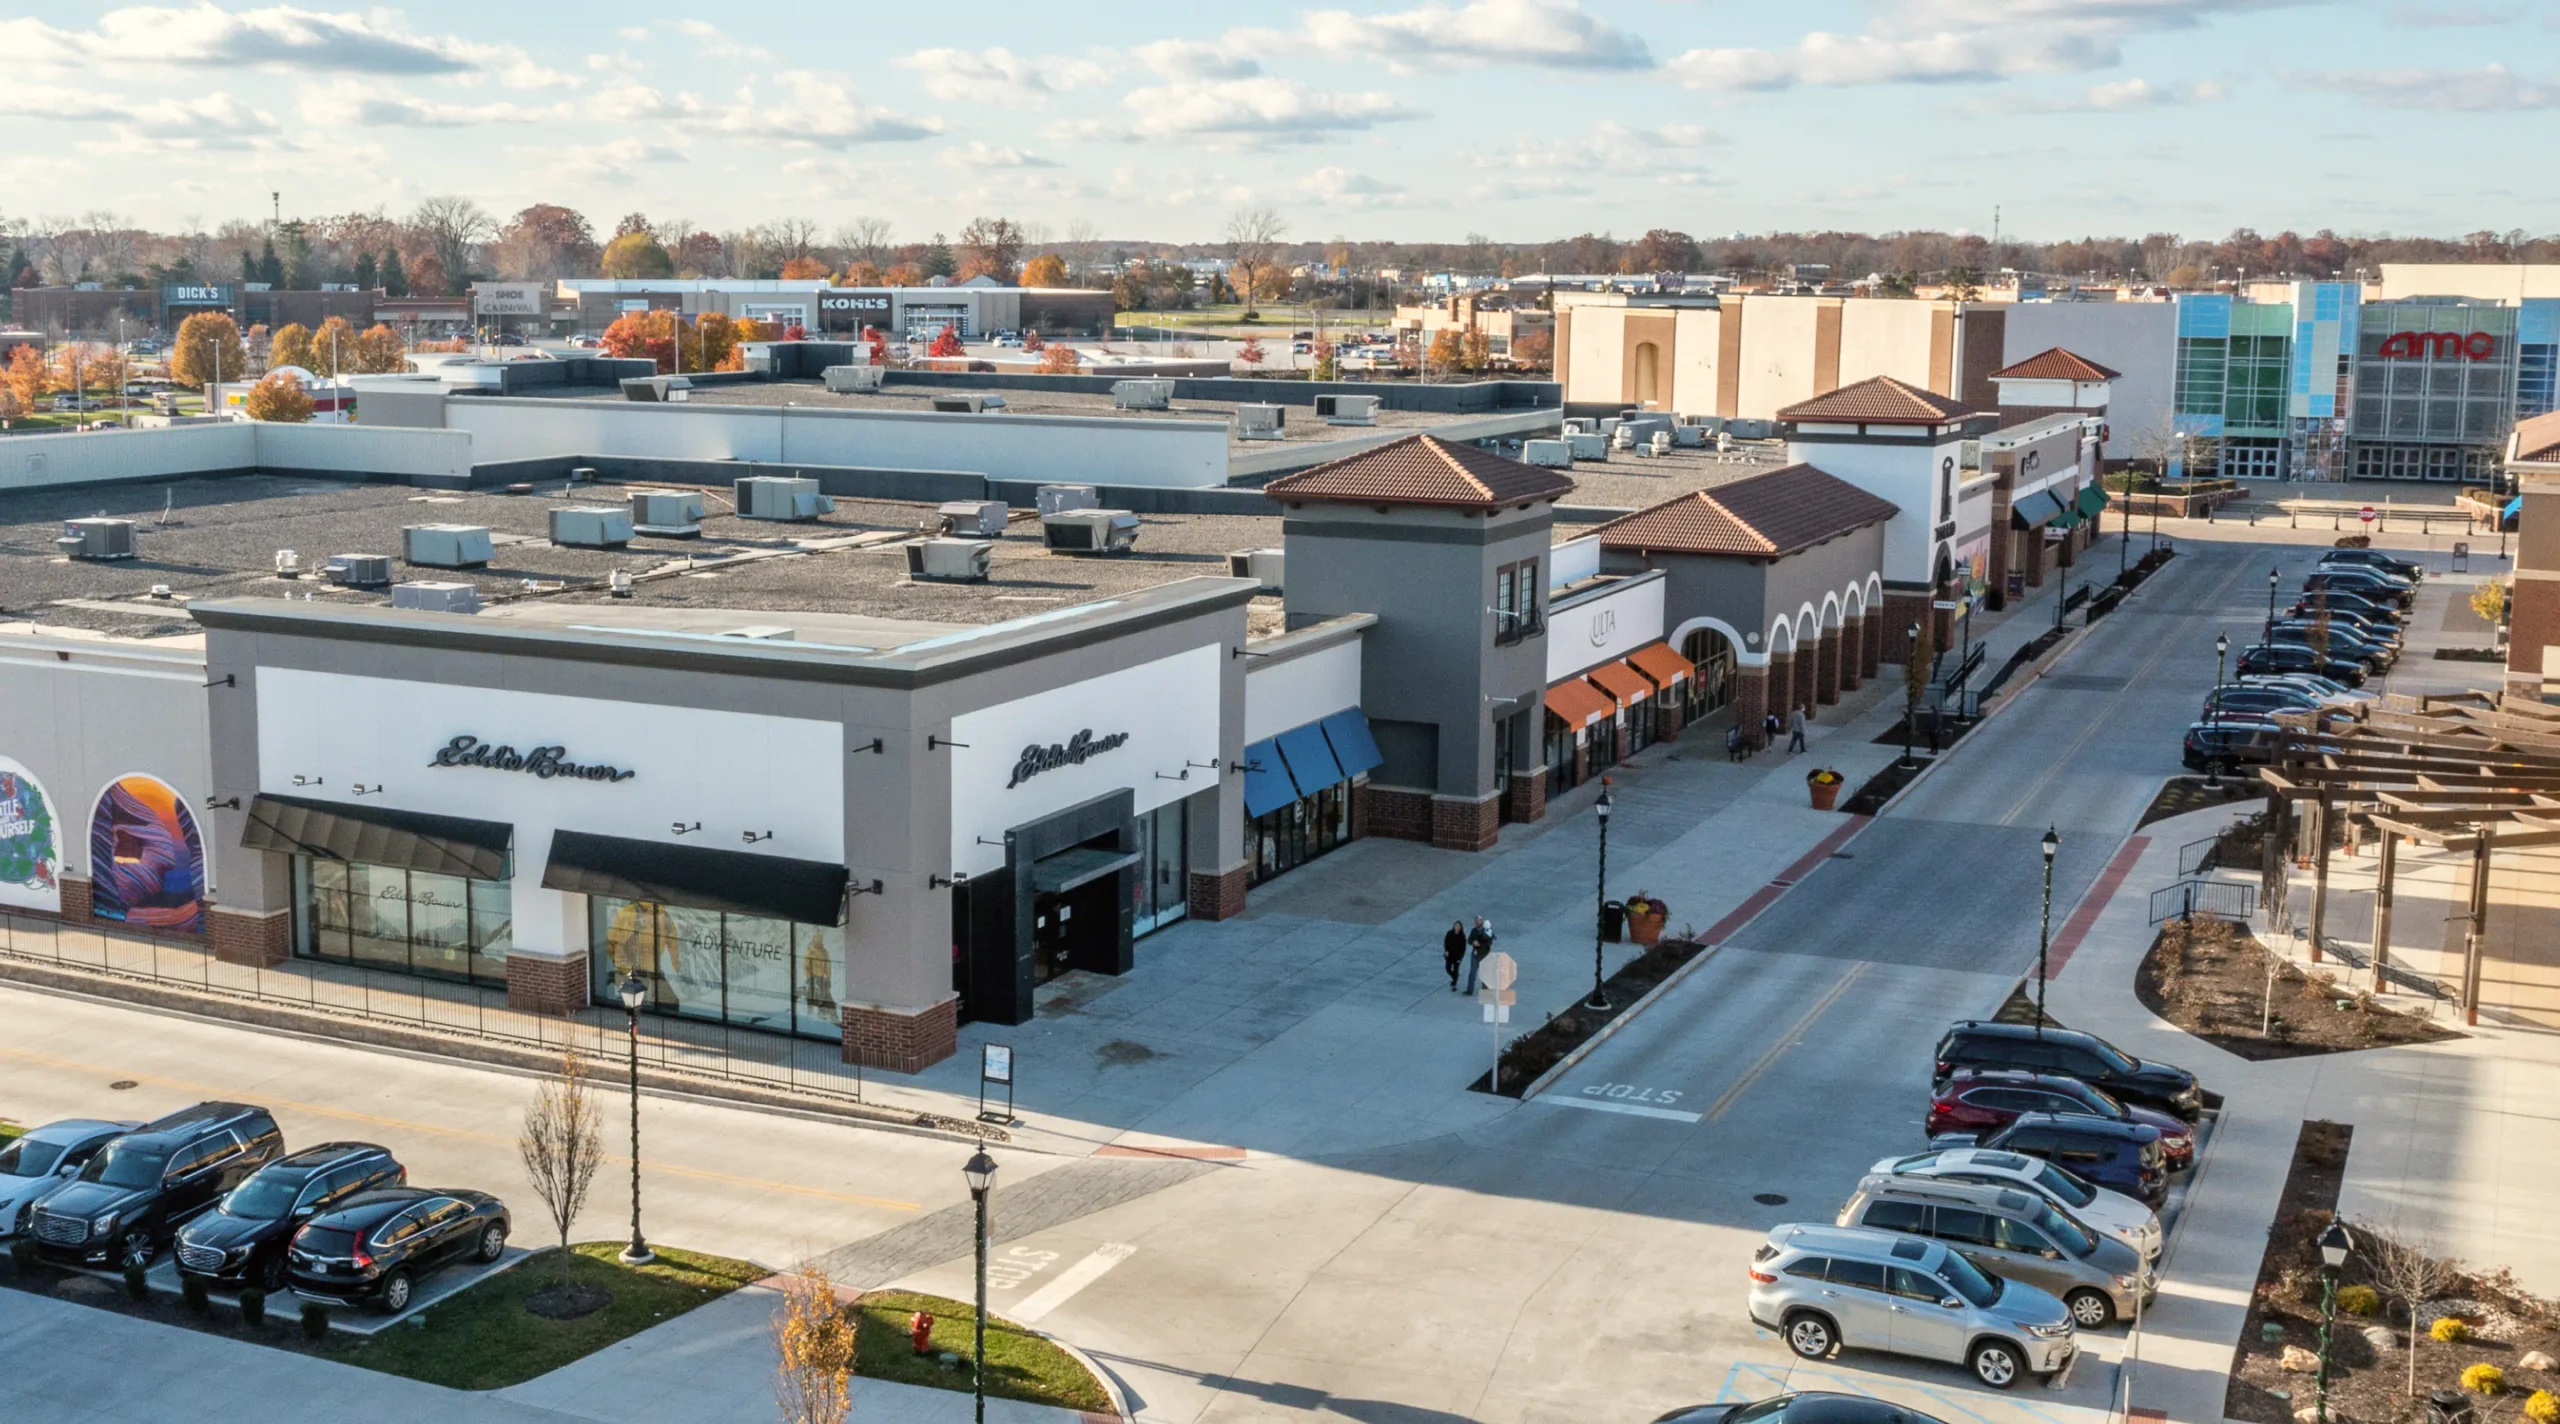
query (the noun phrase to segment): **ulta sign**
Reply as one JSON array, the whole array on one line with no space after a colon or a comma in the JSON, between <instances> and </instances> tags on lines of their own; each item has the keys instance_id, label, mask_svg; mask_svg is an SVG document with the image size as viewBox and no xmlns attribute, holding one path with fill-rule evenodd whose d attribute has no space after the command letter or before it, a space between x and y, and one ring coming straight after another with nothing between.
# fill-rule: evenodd
<instances>
[{"instance_id":1,"label":"ulta sign","mask_svg":"<svg viewBox=\"0 0 2560 1424\"><path fill-rule=\"evenodd\" d=\"M2380 344L2377 355L2385 359L2416 359L2430 356L2445 360L2461 357L2476 361L2489 359L2495 351L2494 336L2485 332L2460 333L2450 332L2403 332L2391 335Z\"/></svg>"}]
</instances>

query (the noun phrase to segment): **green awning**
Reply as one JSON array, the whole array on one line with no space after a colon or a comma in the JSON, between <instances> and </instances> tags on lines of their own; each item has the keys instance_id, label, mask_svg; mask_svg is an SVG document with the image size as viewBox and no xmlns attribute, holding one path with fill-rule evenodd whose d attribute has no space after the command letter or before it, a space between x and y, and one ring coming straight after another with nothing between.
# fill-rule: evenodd
<instances>
[{"instance_id":1,"label":"green awning","mask_svg":"<svg viewBox=\"0 0 2560 1424\"><path fill-rule=\"evenodd\" d=\"M2050 522L2048 527L2057 530L2067 531L2085 521L2075 507L2066 507L2063 513Z\"/></svg>"},{"instance_id":2,"label":"green awning","mask_svg":"<svg viewBox=\"0 0 2560 1424\"><path fill-rule=\"evenodd\" d=\"M2106 491L2094 485L2082 489L2077 495L2075 503L2078 511L2083 517L2095 518L2110 505L2110 500Z\"/></svg>"}]
</instances>

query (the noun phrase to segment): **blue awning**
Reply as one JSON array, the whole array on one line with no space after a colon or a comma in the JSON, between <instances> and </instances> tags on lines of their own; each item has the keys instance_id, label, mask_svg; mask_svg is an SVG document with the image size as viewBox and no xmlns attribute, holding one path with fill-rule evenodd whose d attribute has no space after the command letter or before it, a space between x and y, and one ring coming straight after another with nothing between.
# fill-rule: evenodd
<instances>
[{"instance_id":1,"label":"blue awning","mask_svg":"<svg viewBox=\"0 0 2560 1424\"><path fill-rule=\"evenodd\" d=\"M1321 719L1320 724L1345 777L1355 777L1376 768L1383 760L1364 714L1354 706Z\"/></svg>"},{"instance_id":2,"label":"blue awning","mask_svg":"<svg viewBox=\"0 0 2560 1424\"><path fill-rule=\"evenodd\" d=\"M2521 510L2521 497L2517 496L2509 501L2502 512L2502 518L2512 518L2518 516Z\"/></svg>"},{"instance_id":3,"label":"blue awning","mask_svg":"<svg viewBox=\"0 0 2560 1424\"><path fill-rule=\"evenodd\" d=\"M1242 754L1245 771L1244 802L1249 818L1262 816L1297 799L1297 793L1274 741L1267 739L1247 746Z\"/></svg>"},{"instance_id":4,"label":"blue awning","mask_svg":"<svg viewBox=\"0 0 2560 1424\"><path fill-rule=\"evenodd\" d=\"M1281 733L1275 740L1301 796L1311 796L1346 779L1335 759L1318 723L1311 722Z\"/></svg>"}]
</instances>

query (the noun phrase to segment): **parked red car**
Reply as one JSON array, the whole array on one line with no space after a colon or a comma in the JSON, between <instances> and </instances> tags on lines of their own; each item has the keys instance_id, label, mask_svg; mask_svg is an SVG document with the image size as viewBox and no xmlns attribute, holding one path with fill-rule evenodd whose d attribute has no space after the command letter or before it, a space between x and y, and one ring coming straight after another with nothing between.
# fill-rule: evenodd
<instances>
[{"instance_id":1,"label":"parked red car","mask_svg":"<svg viewBox=\"0 0 2560 1424\"><path fill-rule=\"evenodd\" d=\"M2131 1106L2078 1079L2013 1070L1958 1069L1934 1097L1926 1117L1926 1130L1933 1138L1943 1133L1986 1139L2023 1113L2077 1114L2158 1128L2169 1171L2182 1171L2194 1165L2193 1127L2171 1114L2144 1107Z\"/></svg>"}]
</instances>

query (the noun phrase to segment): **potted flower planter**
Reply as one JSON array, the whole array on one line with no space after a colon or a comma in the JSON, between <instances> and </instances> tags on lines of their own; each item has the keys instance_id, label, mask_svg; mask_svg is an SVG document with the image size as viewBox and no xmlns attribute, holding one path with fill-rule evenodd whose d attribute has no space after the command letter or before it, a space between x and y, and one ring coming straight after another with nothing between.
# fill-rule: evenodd
<instances>
[{"instance_id":1,"label":"potted flower planter","mask_svg":"<svg viewBox=\"0 0 2560 1424\"><path fill-rule=\"evenodd\" d=\"M1668 911L1665 902L1640 894L1626 901L1627 921L1629 936L1636 944L1649 948L1657 944L1662 936L1667 923Z\"/></svg>"},{"instance_id":2,"label":"potted flower planter","mask_svg":"<svg viewBox=\"0 0 2560 1424\"><path fill-rule=\"evenodd\" d=\"M1812 808L1821 811L1833 810L1843 783L1842 774L1835 769L1817 768L1807 774L1806 780L1810 791Z\"/></svg>"}]
</instances>

